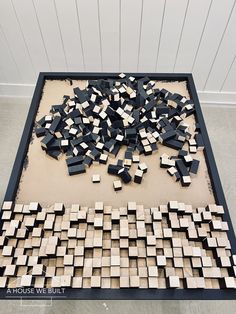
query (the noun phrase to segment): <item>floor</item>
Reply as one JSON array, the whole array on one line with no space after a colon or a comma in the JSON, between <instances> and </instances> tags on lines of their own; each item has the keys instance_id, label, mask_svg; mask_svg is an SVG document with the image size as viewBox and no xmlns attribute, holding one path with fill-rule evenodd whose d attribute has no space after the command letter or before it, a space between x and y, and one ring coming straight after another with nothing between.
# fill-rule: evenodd
<instances>
[{"instance_id":1,"label":"floor","mask_svg":"<svg viewBox=\"0 0 236 314\"><path fill-rule=\"evenodd\" d=\"M174 314L185 313L212 313L216 314L221 313L235 313L236 301L51 301L24 301L9 300L0 302L0 312L5 314L14 312L27 314L36 309L38 314L45 313L78 313L82 314L97 313L144 313L170 313ZM203 110L212 146L230 211L233 224L236 231L236 168L235 164L236 148L235 125L236 111L236 107L220 107L203 105ZM0 104L0 142L1 146L0 161L0 203L3 201L4 195L19 143L28 109L28 105L17 104L13 105L5 104Z\"/></svg>"}]
</instances>

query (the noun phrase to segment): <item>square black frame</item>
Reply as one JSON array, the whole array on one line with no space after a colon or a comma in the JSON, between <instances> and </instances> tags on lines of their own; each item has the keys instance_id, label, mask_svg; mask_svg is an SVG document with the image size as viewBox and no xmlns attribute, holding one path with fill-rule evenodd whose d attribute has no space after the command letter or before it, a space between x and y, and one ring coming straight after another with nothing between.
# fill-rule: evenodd
<instances>
[{"instance_id":1,"label":"square black frame","mask_svg":"<svg viewBox=\"0 0 236 314\"><path fill-rule=\"evenodd\" d=\"M11 295L7 295L7 288L0 288L0 299L22 299L46 299L50 298L54 299L85 300L162 300L236 300L236 290L232 289L145 289L133 288L121 289L89 288L66 288L64 294L59 293L47 293L42 295L34 293L26 294L24 292ZM41 98L45 80L57 80L74 79L81 80L105 78L117 78L120 73L95 73L85 72L81 73L73 72L40 72L32 99L27 118L21 139L5 195L4 201L14 201L16 196L25 158L26 157L37 113ZM236 244L234 231L226 201L217 168L209 139L201 108L195 86L192 74L188 73L126 73L129 75L139 78L146 76L153 80L170 81L186 81L189 94L195 105L195 117L200 126L201 132L205 146L204 153L211 181L216 204L223 206L225 211L224 218L228 223L229 229L227 233L230 241L232 254L236 254ZM0 221L0 231L2 227L2 221Z\"/></svg>"}]
</instances>

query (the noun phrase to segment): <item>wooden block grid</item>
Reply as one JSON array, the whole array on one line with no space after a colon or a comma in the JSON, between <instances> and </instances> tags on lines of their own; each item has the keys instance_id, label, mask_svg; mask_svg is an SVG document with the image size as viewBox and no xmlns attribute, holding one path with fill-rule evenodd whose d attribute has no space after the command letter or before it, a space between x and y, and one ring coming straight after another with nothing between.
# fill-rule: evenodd
<instances>
[{"instance_id":1,"label":"wooden block grid","mask_svg":"<svg viewBox=\"0 0 236 314\"><path fill-rule=\"evenodd\" d=\"M230 243L227 236L228 225L223 219L224 210L222 206L211 204L205 207L194 208L190 205L171 200L167 205L161 205L157 207L148 208L129 201L126 207L118 208L113 208L96 201L94 208L82 207L76 204L67 209L60 202L49 208L43 208L37 203L31 203L27 205L14 204L9 202L3 204L2 211L3 228L0 238L0 262L2 273L0 280L0 287L49 287L96 288L146 288L215 289L236 288L236 256L231 253ZM6 216L5 212L11 212L11 220ZM24 211L25 206L28 210Z\"/></svg>"}]
</instances>

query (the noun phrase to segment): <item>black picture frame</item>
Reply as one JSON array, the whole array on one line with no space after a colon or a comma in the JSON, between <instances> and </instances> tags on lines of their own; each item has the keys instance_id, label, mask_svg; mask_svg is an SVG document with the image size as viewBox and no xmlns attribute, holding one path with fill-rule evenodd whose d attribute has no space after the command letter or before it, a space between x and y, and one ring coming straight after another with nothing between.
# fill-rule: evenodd
<instances>
[{"instance_id":1,"label":"black picture frame","mask_svg":"<svg viewBox=\"0 0 236 314\"><path fill-rule=\"evenodd\" d=\"M51 292L48 289L46 293L38 293L33 289L30 293L26 293L23 288L21 294L18 289L15 294L13 290L10 294L7 288L0 288L0 299L17 299L21 298L30 299L59 299L63 300L67 299L72 300L150 300L232 300L236 299L236 290L232 289L142 289L136 288L120 289L88 288L90 289L80 288L65 288L64 293L60 290ZM45 80L55 80L76 79L81 80L105 78L117 78L120 73L90 73L86 72L82 73L70 72L41 72L39 75L21 139L5 195L4 201L14 201L16 196L25 158L26 157L37 113L41 98ZM172 81L186 81L189 94L195 105L195 117L200 126L201 132L205 146L204 152L216 203L223 206L225 211L224 218L228 223L229 229L227 233L231 244L232 255L236 253L236 244L234 231L226 201L217 168L207 131L195 86L192 74L188 73L126 73L137 78L148 76L151 80ZM0 228L3 226L1 222Z\"/></svg>"}]
</instances>

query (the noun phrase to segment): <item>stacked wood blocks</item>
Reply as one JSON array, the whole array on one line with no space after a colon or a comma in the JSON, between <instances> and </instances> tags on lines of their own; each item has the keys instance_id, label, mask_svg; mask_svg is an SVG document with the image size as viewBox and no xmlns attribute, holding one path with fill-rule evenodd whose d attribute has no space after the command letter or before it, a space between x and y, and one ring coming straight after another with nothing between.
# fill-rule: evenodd
<instances>
[{"instance_id":1,"label":"stacked wood blocks","mask_svg":"<svg viewBox=\"0 0 236 314\"><path fill-rule=\"evenodd\" d=\"M83 91L78 87L73 88L74 97L64 96L61 104L52 105L50 113L36 122L35 132L37 137L43 137L41 144L43 150L50 156L58 160L63 153L67 156L66 161L69 175L81 174L86 172L86 168L91 166L94 162L106 164L109 156L116 156L123 145L127 146L123 161L118 165L108 165L108 172L119 177L114 183L116 187L118 181L128 184L132 179L129 170L133 163L139 162L139 154L149 155L158 150L159 143L180 152L185 144L189 143L189 151L186 156L178 156L182 159L178 161L172 158L171 165L166 164L166 160L162 158L161 166L172 168L169 172L176 180L180 180L183 186L188 186L191 182L190 175L196 175L199 162L191 157L190 153L196 153L198 148L203 150L204 146L198 125L194 132L190 133L189 126L186 122L186 118L193 114L195 110L193 102L178 94L170 92L164 89L159 90L155 85L155 81L152 81L147 77L137 79L121 74L117 79L109 79L89 80L86 87ZM137 170L133 181L140 184L142 180L142 172Z\"/></svg>"},{"instance_id":2,"label":"stacked wood blocks","mask_svg":"<svg viewBox=\"0 0 236 314\"><path fill-rule=\"evenodd\" d=\"M168 204L150 208L131 202L125 207L115 208L105 205L101 202L96 202L94 208L85 207L75 204L68 209L60 202L49 208L43 208L35 202L28 205L14 204L10 202L4 202L2 209L2 233L0 237L0 264L1 270L0 287L61 287L84 288L154 288L219 289L236 287L236 256L232 254L230 243L227 236L228 225L223 219L224 211L223 207L212 204L205 207L195 208L190 205L171 200Z\"/></svg>"}]
</instances>

